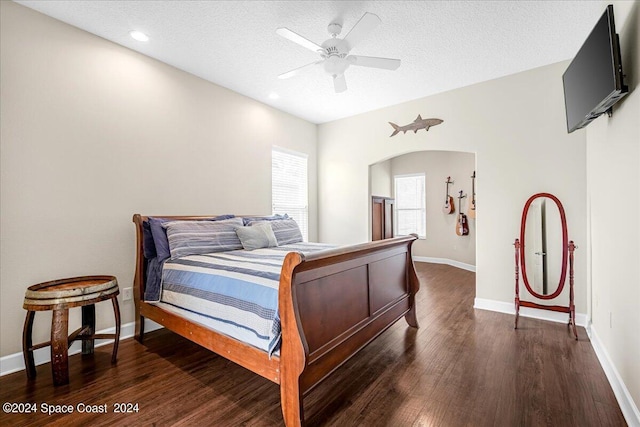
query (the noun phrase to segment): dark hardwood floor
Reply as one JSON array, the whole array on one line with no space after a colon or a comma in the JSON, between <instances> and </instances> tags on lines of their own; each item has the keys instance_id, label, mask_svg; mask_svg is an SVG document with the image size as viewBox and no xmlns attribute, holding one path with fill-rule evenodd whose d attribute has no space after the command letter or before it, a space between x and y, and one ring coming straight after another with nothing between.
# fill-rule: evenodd
<instances>
[{"instance_id":1,"label":"dark hardwood floor","mask_svg":"<svg viewBox=\"0 0 640 427\"><path fill-rule=\"evenodd\" d=\"M573 340L566 325L522 318L519 331L513 329L514 316L473 309L476 277L473 273L443 265L416 263L421 283L418 301L419 330L413 330L402 319L305 397L305 411L308 426L626 426L614 395L583 328L579 328L579 341ZM0 426L43 425L147 425L282 426L278 386L170 332L162 330L147 334L144 346L131 339L121 342L117 367L110 364L111 346L99 347L93 356L70 356L70 385L53 388L49 364L38 366L36 380L28 383L24 371L0 378L0 401L37 403L38 413L24 415L0 413ZM43 415L42 402L51 405L73 405L74 413L67 415ZM89 405L107 405L107 414L78 413L78 403ZM114 403L138 403L138 413L114 413Z\"/></svg>"}]
</instances>

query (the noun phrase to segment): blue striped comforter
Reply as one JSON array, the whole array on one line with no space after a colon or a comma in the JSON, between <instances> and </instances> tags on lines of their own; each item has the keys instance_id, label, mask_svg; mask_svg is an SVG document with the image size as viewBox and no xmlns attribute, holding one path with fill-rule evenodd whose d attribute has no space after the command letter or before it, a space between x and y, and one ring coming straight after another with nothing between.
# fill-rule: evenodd
<instances>
[{"instance_id":1,"label":"blue striped comforter","mask_svg":"<svg viewBox=\"0 0 640 427\"><path fill-rule=\"evenodd\" d=\"M271 354L279 348L281 333L278 305L278 290L281 268L285 257L288 252L310 253L335 247L331 245L312 243L296 243L272 248L259 249L250 251L240 250L208 254L186 256L178 259L166 261L162 272L162 291L161 302L171 305L206 318L206 324L213 327L220 332L264 350Z\"/></svg>"}]
</instances>

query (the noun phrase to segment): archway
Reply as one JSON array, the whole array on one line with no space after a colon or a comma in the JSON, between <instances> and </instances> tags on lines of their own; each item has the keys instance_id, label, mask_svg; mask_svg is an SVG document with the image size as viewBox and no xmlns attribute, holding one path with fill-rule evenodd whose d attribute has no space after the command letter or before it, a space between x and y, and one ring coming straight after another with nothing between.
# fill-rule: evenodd
<instances>
[{"instance_id":1,"label":"archway","mask_svg":"<svg viewBox=\"0 0 640 427\"><path fill-rule=\"evenodd\" d=\"M396 197L395 184L404 177L419 176L424 177L424 228L421 228L419 240L414 244L413 252L415 261L443 263L475 272L476 262L476 233L477 219L468 214L472 201L476 198L478 193L473 177L476 165L476 154L467 152L424 150L398 155L369 165L369 199L375 196ZM449 194L454 197L455 213L445 214L442 208L445 202L446 180L450 176L453 183L449 188ZM469 235L457 235L456 227L461 219L459 213L466 214ZM398 221L402 221L402 206L399 213L397 203L394 207L394 232L398 231ZM372 230L370 205L369 225ZM465 197L459 200L460 190ZM462 201L462 212L459 208Z\"/></svg>"}]
</instances>

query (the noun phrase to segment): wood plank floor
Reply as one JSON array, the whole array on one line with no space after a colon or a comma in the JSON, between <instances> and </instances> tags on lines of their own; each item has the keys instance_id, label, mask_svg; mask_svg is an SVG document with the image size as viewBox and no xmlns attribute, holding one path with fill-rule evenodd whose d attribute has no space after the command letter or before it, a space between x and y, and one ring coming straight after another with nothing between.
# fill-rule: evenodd
<instances>
[{"instance_id":1,"label":"wood plank floor","mask_svg":"<svg viewBox=\"0 0 640 427\"><path fill-rule=\"evenodd\" d=\"M416 263L422 286L417 299L420 330L413 330L402 319L305 397L305 411L308 426L626 426L624 418L583 328L579 328L579 342L573 339L565 325L523 318L519 330L513 330L513 316L473 309L475 274L444 265ZM99 347L93 356L70 356L70 385L53 388L49 364L39 366L37 380L28 383L24 371L0 378L0 402L37 403L37 414L0 414L0 426L32 426L48 424L70 426L143 425L282 426L278 386L170 332L162 330L147 334L144 346L131 339L121 342L117 367L110 364L111 346ZM53 405L72 405L75 413L49 416L41 413L42 403ZM89 405L107 405L107 414L78 413L78 403ZM139 413L114 413L114 403L138 403Z\"/></svg>"}]
</instances>

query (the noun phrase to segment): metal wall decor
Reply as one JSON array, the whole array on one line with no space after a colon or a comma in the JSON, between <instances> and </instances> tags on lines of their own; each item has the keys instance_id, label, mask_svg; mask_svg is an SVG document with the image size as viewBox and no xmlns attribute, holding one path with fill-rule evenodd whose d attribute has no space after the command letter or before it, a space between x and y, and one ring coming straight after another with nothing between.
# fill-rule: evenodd
<instances>
[{"instance_id":1,"label":"metal wall decor","mask_svg":"<svg viewBox=\"0 0 640 427\"><path fill-rule=\"evenodd\" d=\"M411 123L407 125L402 126L398 126L397 124L390 122L388 123L394 128L394 132L389 136L392 137L401 132L405 133L408 131L412 131L416 134L419 129L425 129L427 132L431 126L435 126L440 124L444 121L442 119L434 118L422 119L421 115L418 115L416 119Z\"/></svg>"}]
</instances>

